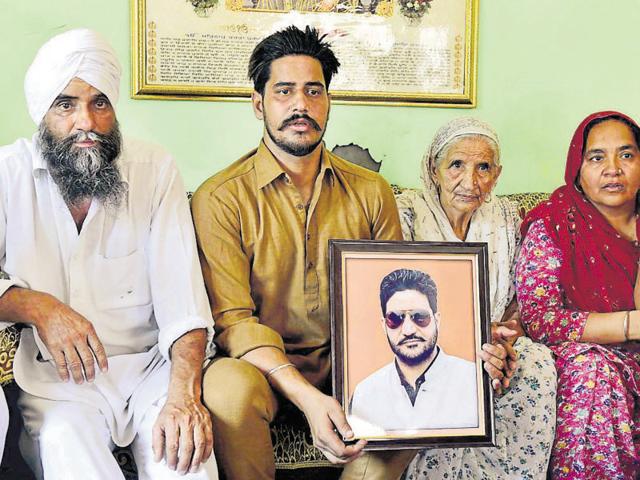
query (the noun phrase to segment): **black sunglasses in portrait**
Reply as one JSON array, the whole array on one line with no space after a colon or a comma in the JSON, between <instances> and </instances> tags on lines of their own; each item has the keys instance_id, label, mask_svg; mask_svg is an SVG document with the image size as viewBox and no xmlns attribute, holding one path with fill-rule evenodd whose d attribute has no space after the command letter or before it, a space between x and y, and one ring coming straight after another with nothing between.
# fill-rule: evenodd
<instances>
[{"instance_id":1,"label":"black sunglasses in portrait","mask_svg":"<svg viewBox=\"0 0 640 480\"><path fill-rule=\"evenodd\" d=\"M408 316L414 324L421 328L426 327L430 324L433 319L433 314L429 311L422 309L418 309L414 310L406 310L388 311L385 316L385 321L388 328L395 329L401 326L407 317Z\"/></svg>"}]
</instances>

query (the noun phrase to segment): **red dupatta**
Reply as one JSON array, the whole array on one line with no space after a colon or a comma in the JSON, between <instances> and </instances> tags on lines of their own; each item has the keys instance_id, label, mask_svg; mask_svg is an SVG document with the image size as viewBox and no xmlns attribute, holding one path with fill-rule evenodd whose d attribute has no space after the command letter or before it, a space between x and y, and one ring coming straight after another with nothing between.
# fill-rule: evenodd
<instances>
[{"instance_id":1,"label":"red dupatta","mask_svg":"<svg viewBox=\"0 0 640 480\"><path fill-rule=\"evenodd\" d=\"M555 190L548 201L536 207L525 217L521 229L524 236L532 222L542 219L551 238L562 252L562 265L560 271L560 283L570 304L575 308L586 311L605 312L635 309L633 294L640 250L637 246L621 237L605 218L576 187L575 182L581 168L585 129L595 120L613 116L621 117L636 125L628 116L613 111L593 113L583 121L577 129L570 144L565 173L565 185ZM636 231L640 240L640 225L636 221Z\"/></svg>"}]
</instances>

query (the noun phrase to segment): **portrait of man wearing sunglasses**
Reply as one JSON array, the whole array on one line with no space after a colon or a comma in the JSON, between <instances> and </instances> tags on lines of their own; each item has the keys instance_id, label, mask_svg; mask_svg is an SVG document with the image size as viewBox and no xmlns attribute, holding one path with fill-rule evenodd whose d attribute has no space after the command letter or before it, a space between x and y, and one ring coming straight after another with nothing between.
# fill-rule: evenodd
<instances>
[{"instance_id":1,"label":"portrait of man wearing sunglasses","mask_svg":"<svg viewBox=\"0 0 640 480\"><path fill-rule=\"evenodd\" d=\"M431 277L422 271L406 269L397 269L386 275L380 284L381 325L395 359L357 384L351 400L349 422L356 429L369 435L412 430L478 427L478 415L476 377L476 367L474 363L448 354L438 345L438 331L446 322L438 311L437 286Z\"/></svg>"}]
</instances>

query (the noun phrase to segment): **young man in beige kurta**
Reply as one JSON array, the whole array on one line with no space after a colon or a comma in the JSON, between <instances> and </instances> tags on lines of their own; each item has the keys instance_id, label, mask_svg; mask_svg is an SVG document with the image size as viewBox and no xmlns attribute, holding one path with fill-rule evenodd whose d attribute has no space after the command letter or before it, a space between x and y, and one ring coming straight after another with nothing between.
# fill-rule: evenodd
<instances>
[{"instance_id":1,"label":"young man in beige kurta","mask_svg":"<svg viewBox=\"0 0 640 480\"><path fill-rule=\"evenodd\" d=\"M328 118L330 100L327 89L339 63L314 30L301 31L292 27L266 38L255 49L248 69L254 82L253 105L255 116L264 122L263 140L258 148L207 181L196 191L192 206L204 275L215 319L216 342L222 354L205 372L204 399L213 416L216 455L228 479L273 479L275 470L269 426L282 402L290 402L305 414L316 444L330 461L346 465L342 478L397 479L413 456L412 452L388 452L363 455L364 440L346 447L339 435L349 438L353 434L337 401L330 396L330 334L328 252L328 239L365 239L400 240L402 236L394 198L390 187L379 175L346 162L326 151L322 139Z\"/></svg>"}]
</instances>

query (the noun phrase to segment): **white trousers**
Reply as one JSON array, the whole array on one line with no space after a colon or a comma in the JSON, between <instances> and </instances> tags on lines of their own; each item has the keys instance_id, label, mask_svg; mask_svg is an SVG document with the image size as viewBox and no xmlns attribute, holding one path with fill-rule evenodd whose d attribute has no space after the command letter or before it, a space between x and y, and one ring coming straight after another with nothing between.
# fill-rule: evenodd
<instances>
[{"instance_id":1,"label":"white trousers","mask_svg":"<svg viewBox=\"0 0 640 480\"><path fill-rule=\"evenodd\" d=\"M1 387L0 388L0 463L3 456L5 441L9 423L9 412L5 397Z\"/></svg>"},{"instance_id":2,"label":"white trousers","mask_svg":"<svg viewBox=\"0 0 640 480\"><path fill-rule=\"evenodd\" d=\"M124 475L112 453L114 446L109 429L100 411L84 403L76 402L55 401L31 397L30 402L21 402L25 431L21 439L21 449L25 459L39 479L54 480L72 480L79 479L111 480L124 479ZM167 467L165 461L155 463L152 448L152 428L166 398L164 398L155 403L144 416L131 448L137 467L139 480L169 480L173 479L196 480L218 480L218 475L214 454L201 466L198 472L181 475Z\"/></svg>"}]
</instances>

